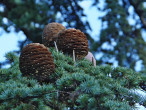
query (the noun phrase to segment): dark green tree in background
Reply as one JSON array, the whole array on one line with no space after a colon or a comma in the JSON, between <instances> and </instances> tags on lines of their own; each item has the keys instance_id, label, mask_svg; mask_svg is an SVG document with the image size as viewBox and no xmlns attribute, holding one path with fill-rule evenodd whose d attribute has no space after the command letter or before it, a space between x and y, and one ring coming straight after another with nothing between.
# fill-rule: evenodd
<instances>
[{"instance_id":1,"label":"dark green tree in background","mask_svg":"<svg viewBox=\"0 0 146 110\"><path fill-rule=\"evenodd\" d=\"M92 31L90 26L89 21L80 19L87 17L83 11L85 10L78 4L85 0L0 0L0 6L2 10L0 10L0 27L4 29L6 32L10 32L10 26L14 27L16 32L22 31L26 36L26 40L19 42L20 51L27 44L31 42L41 42L42 33L45 25L52 22L64 23L67 28L71 27L79 29L86 34L89 41L90 49L95 55L102 52L103 56L97 61L97 65L104 64L113 64L110 59L114 58L121 67L113 68L110 66L99 66L95 68L85 60L77 62L77 66L74 70L74 65L69 57L66 57L60 53L56 53L52 50L54 56L56 67L56 72L54 76L58 78L54 83L47 85L40 85L33 80L22 77L18 67L18 58L13 53L7 54L8 61L12 64L9 69L0 69L0 82L2 86L0 88L0 99L1 109L18 108L14 110L28 108L32 109L41 108L39 105L49 106L49 108L58 109L57 106L61 108L67 107L77 109L87 109L91 108L96 109L121 109L131 109L135 103L142 103L145 107L145 100L138 99L138 96L128 91L131 89L138 88L139 84L143 90L146 90L146 43L143 38L146 36L142 36L141 32L146 30L146 7L144 7L144 0L104 0L104 4L102 8L99 5L99 0L93 0L92 6L96 6L98 10L105 13L104 16L101 16L102 26L98 41L94 41L94 38L88 30ZM134 70L137 61L141 60L143 65L141 71L142 75L138 74L131 70L123 68L122 67L126 67L130 68ZM132 16L135 22L134 25L130 25L128 17ZM62 103L62 98L58 96L57 91L60 92L59 95L65 95L67 99ZM112 49L103 48L104 43L110 45ZM133 13L128 11L130 7L133 7ZM99 87L99 89L95 89L95 85ZM63 61L67 61L67 62L62 65ZM8 22L3 22L6 18ZM68 65L68 61L72 63ZM12 90L15 86L16 90ZM49 94L45 92L49 90ZM6 64L2 62L1 65ZM64 88L65 85L68 89ZM47 107L45 110L49 110Z\"/></svg>"},{"instance_id":2,"label":"dark green tree in background","mask_svg":"<svg viewBox=\"0 0 146 110\"><path fill-rule=\"evenodd\" d=\"M134 69L135 65L136 62L140 59L142 60L144 65L146 64L145 57L146 53L145 48L146 50L146 44L141 34L141 30L144 29L142 30L146 29L146 20L145 22L146 15L144 15L146 10L146 8L144 8L144 1L142 0L105 0L105 5L101 11L106 11L106 12L105 16L101 17L102 22L103 24L100 36L100 41L96 43L100 46L98 48L95 43L95 47L93 47L93 50L100 52L101 50L104 54L104 57L102 57L101 62L108 62L109 59L114 57L118 62L119 65L128 67ZM137 16L140 18L137 20L135 20L135 25L130 25L130 24L127 17L131 16L135 17ZM108 49L103 49L102 46L105 43L109 43L107 44L112 46L113 41L114 42L116 42L116 44L113 49L107 50ZM128 8L133 5L135 13L132 16L128 10ZM107 26L104 25L106 24Z\"/></svg>"},{"instance_id":3,"label":"dark green tree in background","mask_svg":"<svg viewBox=\"0 0 146 110\"><path fill-rule=\"evenodd\" d=\"M100 36L100 40L97 42L92 46L94 51L97 52L101 52L103 53L103 57L100 60L101 63L112 63L108 60L114 58L118 61L118 65L131 68L134 69L135 65L138 60L142 60L142 62L143 66L141 71L142 71L145 80L146 78L146 57L145 59L146 53L146 41L144 41L144 37L146 37L146 35L142 36L141 31L145 31L146 29L146 7L144 7L144 0L105 0L105 4L101 11L106 12L105 16L101 17L102 22L103 26L102 27ZM135 21L135 23L134 25L130 25L130 24L127 17L132 16ZM106 43L114 48L112 49L110 49L102 48L102 45L105 43ZM132 14L127 10L131 7L135 8L134 9L134 13ZM142 84L146 89L146 82L143 82ZM113 45L113 42L116 42L116 45ZM95 5L97 4L95 3L94 3ZM139 17L138 18L138 19L135 18ZM106 24L107 26L104 25Z\"/></svg>"},{"instance_id":4,"label":"dark green tree in background","mask_svg":"<svg viewBox=\"0 0 146 110\"><path fill-rule=\"evenodd\" d=\"M86 15L83 14L83 8L79 6L78 2L75 0L74 1L70 0L62 0L58 1L54 0L0 0L0 4L4 9L4 11L1 11L0 14L1 15L0 20L1 21L0 23L3 29L4 28L6 32L10 31L7 29L11 26L14 26L16 31L16 32L23 31L27 38L26 40L20 43L20 48L22 49L24 44L29 40L33 42L40 42L40 44L42 40L41 39L43 29L45 25L51 22L57 22L61 23L65 22L67 23L66 27L72 27L77 28L81 30L86 33L87 36L90 41L93 42L93 39L88 35L87 30L90 29L89 23L87 21L83 22L82 21L80 18ZM3 18L7 18L8 19L8 23L4 24L3 19ZM62 17L58 18L57 19L57 14L60 13Z\"/></svg>"}]
</instances>

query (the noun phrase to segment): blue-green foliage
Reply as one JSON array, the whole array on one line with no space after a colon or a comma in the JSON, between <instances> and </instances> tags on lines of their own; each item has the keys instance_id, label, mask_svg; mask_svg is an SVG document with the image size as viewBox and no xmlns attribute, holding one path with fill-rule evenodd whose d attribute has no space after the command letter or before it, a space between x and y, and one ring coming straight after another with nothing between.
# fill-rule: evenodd
<instances>
[{"instance_id":1,"label":"blue-green foliage","mask_svg":"<svg viewBox=\"0 0 146 110\"><path fill-rule=\"evenodd\" d=\"M141 102L141 98L132 92L131 90L139 88L139 84L142 79L141 78L140 73L137 73L130 69L125 68L121 67L114 68L108 65L106 66L98 66L94 67L91 62L84 59L73 62L72 58L67 55L65 55L61 52L57 52L53 49L50 49L54 58L55 68L56 66L55 73L48 76L50 80L50 83L45 83L41 84L34 79L30 77L23 77L19 69L19 58L13 53L9 53L5 56L11 61L11 67L7 69L1 69L0 72L0 110L10 109L15 110L39 110L64 109L68 108L78 110L78 109L91 110L95 110L99 109L106 110L129 110L134 108L135 103Z\"/></svg>"}]
</instances>

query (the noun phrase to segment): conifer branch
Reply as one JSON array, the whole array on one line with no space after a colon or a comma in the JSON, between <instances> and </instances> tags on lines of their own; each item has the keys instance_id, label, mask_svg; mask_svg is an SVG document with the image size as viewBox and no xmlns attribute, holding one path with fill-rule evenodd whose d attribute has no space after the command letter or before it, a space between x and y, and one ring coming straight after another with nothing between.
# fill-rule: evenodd
<instances>
[{"instance_id":1,"label":"conifer branch","mask_svg":"<svg viewBox=\"0 0 146 110\"><path fill-rule=\"evenodd\" d=\"M5 101L10 101L14 99L19 99L19 101L25 102L25 101L35 98L39 98L47 94L56 92L61 93L71 94L69 93L71 92L59 91L53 91L49 92L45 92L41 94L37 95L32 94L34 95L29 95L25 97L19 97L21 96L13 97L12 99L12 97L5 99L0 99L0 103L3 103Z\"/></svg>"},{"instance_id":2,"label":"conifer branch","mask_svg":"<svg viewBox=\"0 0 146 110\"><path fill-rule=\"evenodd\" d=\"M67 108L74 109L76 106L76 109L96 108L103 109L131 109L133 105L130 105L133 100L137 103L142 102L139 98L138 100L136 93L134 97L134 93L129 95L129 89L135 88L139 83L141 79L140 75L133 71L127 68L119 67L114 68L110 66L97 66L95 69L88 60L81 60L77 62L78 66L76 68L74 65L73 58L66 56L62 54L58 54L55 49L50 49L53 55L56 59L55 63L56 65L56 74L48 76L51 80L53 76L55 78L54 82L49 86L49 84L42 85L36 82L36 80L30 80L21 76L19 78L9 77L12 79L8 80L2 77L0 83L1 83L0 92L1 93L0 98L0 109L4 110L5 108L10 109L21 107L33 106L37 107L41 104L55 110L58 110L62 108ZM17 69L19 65L16 64L11 67L12 68L0 70L1 76L13 75L15 76L19 75L19 69ZM107 77L108 74L111 74L111 77ZM14 63L18 60L14 58ZM93 63L94 56L91 61ZM32 103L35 99L36 103ZM106 101L102 100L106 98ZM4 103L8 103L5 106ZM74 52L73 51L75 57L75 50ZM12 57L14 56L9 56ZM66 63L61 63L64 62Z\"/></svg>"}]
</instances>

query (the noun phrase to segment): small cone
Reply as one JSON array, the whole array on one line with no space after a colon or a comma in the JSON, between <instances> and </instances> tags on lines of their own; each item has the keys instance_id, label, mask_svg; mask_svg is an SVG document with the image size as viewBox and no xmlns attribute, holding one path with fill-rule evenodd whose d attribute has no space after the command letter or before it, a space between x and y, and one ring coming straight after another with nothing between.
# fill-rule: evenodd
<instances>
[{"instance_id":1,"label":"small cone","mask_svg":"<svg viewBox=\"0 0 146 110\"><path fill-rule=\"evenodd\" d=\"M96 61L92 53L90 52L89 51L87 56L85 56L85 59L90 60L88 61L92 62L93 65L96 66Z\"/></svg>"},{"instance_id":2,"label":"small cone","mask_svg":"<svg viewBox=\"0 0 146 110\"><path fill-rule=\"evenodd\" d=\"M45 46L50 47L54 47L54 40L55 42L58 36L58 33L66 28L61 24L53 22L54 23L48 23L50 24L46 25L43 31L42 41Z\"/></svg>"}]
</instances>

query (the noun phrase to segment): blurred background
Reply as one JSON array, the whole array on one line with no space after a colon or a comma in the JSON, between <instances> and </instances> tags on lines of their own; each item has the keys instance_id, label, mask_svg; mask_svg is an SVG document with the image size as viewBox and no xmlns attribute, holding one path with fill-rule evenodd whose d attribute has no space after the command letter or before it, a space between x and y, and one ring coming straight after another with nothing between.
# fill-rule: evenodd
<instances>
[{"instance_id":1,"label":"blurred background","mask_svg":"<svg viewBox=\"0 0 146 110\"><path fill-rule=\"evenodd\" d=\"M17 52L15 53L20 54L21 49L27 44L33 42L37 42L42 43L41 38L43 30L45 25L52 22L57 22L62 24L68 28L74 28L79 29L86 34L89 41L90 46L90 50L95 56L97 61L97 65L106 64L117 66L122 66L134 69L135 71L139 71L146 74L146 0L0 0L0 68L8 67L9 62L5 58L5 53L12 51Z\"/></svg>"}]
</instances>

